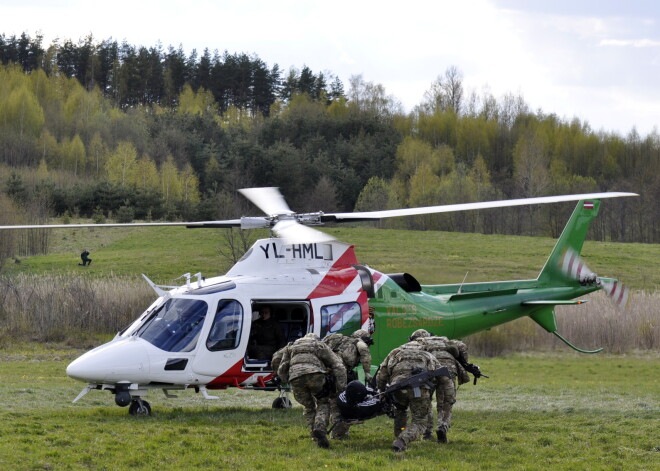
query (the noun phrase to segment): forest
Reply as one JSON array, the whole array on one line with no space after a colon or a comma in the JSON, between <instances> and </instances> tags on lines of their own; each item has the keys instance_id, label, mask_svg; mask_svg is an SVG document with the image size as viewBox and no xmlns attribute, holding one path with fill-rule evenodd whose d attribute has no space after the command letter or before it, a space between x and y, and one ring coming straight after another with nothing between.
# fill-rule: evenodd
<instances>
[{"instance_id":1,"label":"forest","mask_svg":"<svg viewBox=\"0 0 660 471\"><path fill-rule=\"evenodd\" d=\"M236 195L236 189L251 186L278 186L295 211L371 210L599 191L631 191L641 196L608 201L603 216L598 218L590 236L598 240L659 243L660 137L656 130L642 137L633 126L626 136L591 129L587 121L562 119L550 112L530 109L522 96L509 93L497 98L484 88L481 92L465 89L460 69L449 65L429 87L422 102L408 113L381 85L354 74L346 86L331 72L267 64L255 54L183 51L183 47L138 46L90 37L43 44L42 36L23 33L19 37L0 34L0 224L39 223L51 218L92 218L95 222L145 220L207 220L259 214ZM546 205L538 207L415 217L381 224L386 227L471 232L558 236L573 206ZM46 252L47 235L34 231L23 237L0 233L0 258Z\"/></svg>"}]
</instances>

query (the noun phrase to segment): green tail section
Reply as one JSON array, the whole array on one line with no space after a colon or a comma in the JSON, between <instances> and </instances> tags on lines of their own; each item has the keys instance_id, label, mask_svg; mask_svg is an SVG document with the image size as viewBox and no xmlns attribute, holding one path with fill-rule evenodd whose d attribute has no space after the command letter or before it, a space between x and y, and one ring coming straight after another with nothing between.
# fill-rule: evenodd
<instances>
[{"instance_id":1,"label":"green tail section","mask_svg":"<svg viewBox=\"0 0 660 471\"><path fill-rule=\"evenodd\" d=\"M570 248L578 254L580 254L589 228L592 221L598 214L600 204L600 200L581 200L578 203L554 248L539 275L538 280L540 285L553 284L560 282L566 281L567 277L560 271L560 262L566 249Z\"/></svg>"}]
</instances>

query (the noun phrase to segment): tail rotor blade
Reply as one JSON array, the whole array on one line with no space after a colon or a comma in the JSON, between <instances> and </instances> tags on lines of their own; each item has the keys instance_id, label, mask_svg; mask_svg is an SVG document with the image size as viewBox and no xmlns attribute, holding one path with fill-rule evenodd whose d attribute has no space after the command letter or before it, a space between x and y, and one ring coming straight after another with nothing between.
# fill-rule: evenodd
<instances>
[{"instance_id":1,"label":"tail rotor blade","mask_svg":"<svg viewBox=\"0 0 660 471\"><path fill-rule=\"evenodd\" d=\"M629 297L629 292L628 288L621 283L616 280L602 280L601 284L602 284L603 289L606 293L620 309L624 310L627 305Z\"/></svg>"},{"instance_id":2,"label":"tail rotor blade","mask_svg":"<svg viewBox=\"0 0 660 471\"><path fill-rule=\"evenodd\" d=\"M560 270L565 276L578 281L582 284L598 284L620 309L625 309L629 296L629 289L616 279L600 278L588 268L577 252L569 248L560 260Z\"/></svg>"},{"instance_id":3,"label":"tail rotor blade","mask_svg":"<svg viewBox=\"0 0 660 471\"><path fill-rule=\"evenodd\" d=\"M595 281L596 275L587 266L577 252L569 248L566 251L560 262L560 268L563 274L582 283L589 281Z\"/></svg>"}]
</instances>

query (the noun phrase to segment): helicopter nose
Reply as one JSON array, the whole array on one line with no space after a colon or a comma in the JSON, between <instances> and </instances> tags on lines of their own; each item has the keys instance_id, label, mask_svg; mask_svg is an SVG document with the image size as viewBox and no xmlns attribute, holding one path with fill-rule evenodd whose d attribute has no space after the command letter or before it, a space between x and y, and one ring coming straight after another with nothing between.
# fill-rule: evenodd
<instances>
[{"instance_id":1,"label":"helicopter nose","mask_svg":"<svg viewBox=\"0 0 660 471\"><path fill-rule=\"evenodd\" d=\"M74 379L91 383L98 383L122 381L141 382L145 381L145 375L149 373L149 358L142 340L133 338L110 342L86 353L69 364L66 371L68 376Z\"/></svg>"}]
</instances>

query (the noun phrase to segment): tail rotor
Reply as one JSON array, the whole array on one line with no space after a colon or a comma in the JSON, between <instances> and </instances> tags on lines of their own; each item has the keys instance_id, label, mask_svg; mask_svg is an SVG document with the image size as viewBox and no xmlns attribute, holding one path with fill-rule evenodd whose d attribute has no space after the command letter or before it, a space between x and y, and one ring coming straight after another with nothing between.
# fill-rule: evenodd
<instances>
[{"instance_id":1,"label":"tail rotor","mask_svg":"<svg viewBox=\"0 0 660 471\"><path fill-rule=\"evenodd\" d=\"M576 251L568 247L559 261L561 272L566 276L577 281L582 285L595 285L603 289L616 305L620 309L625 309L629 298L629 289L616 279L599 277L594 272L590 270Z\"/></svg>"}]
</instances>

